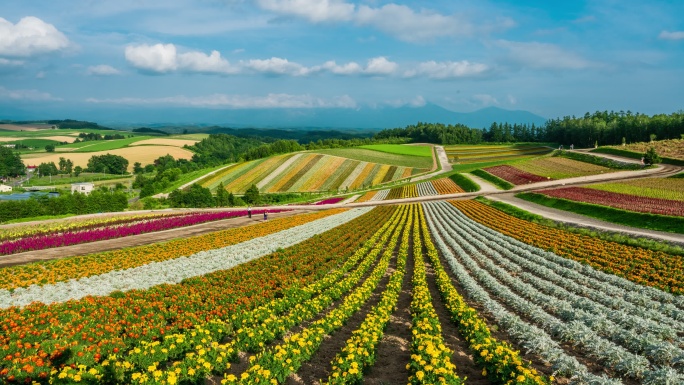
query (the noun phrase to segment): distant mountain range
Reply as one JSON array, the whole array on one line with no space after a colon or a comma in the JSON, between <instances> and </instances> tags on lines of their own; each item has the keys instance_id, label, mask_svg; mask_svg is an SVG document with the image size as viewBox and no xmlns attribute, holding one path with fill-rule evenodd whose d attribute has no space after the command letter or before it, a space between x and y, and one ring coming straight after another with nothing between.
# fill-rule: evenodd
<instances>
[{"instance_id":1,"label":"distant mountain range","mask_svg":"<svg viewBox=\"0 0 684 385\"><path fill-rule=\"evenodd\" d=\"M71 113L69 109L51 111L47 110L41 111L39 116L34 112L17 109L0 109L0 119L26 120L33 119L73 119L93 121L105 126L132 127L138 126L158 127L187 125L199 127L217 125L226 127L245 128L268 128L335 129L373 131L386 128L402 127L419 122L429 122L450 124L460 123L473 128L488 128L493 122L543 125L547 119L527 111L517 110L507 110L495 107L489 107L472 112L463 113L451 111L435 104L427 104L421 107L385 107L381 108L361 107L356 109L340 108L315 108L285 109L281 108L263 109L240 109L154 108L150 109L124 106L115 109L98 107Z\"/></svg>"}]
</instances>

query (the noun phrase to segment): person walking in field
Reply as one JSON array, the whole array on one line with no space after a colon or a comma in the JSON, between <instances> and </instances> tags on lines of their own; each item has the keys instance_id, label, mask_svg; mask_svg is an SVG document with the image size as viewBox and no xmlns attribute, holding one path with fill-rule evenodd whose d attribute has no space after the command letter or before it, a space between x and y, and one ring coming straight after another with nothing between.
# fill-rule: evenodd
<instances>
[{"instance_id":1,"label":"person walking in field","mask_svg":"<svg viewBox=\"0 0 684 385\"><path fill-rule=\"evenodd\" d=\"M571 144L570 146L570 150L574 150L574 144Z\"/></svg>"},{"instance_id":2,"label":"person walking in field","mask_svg":"<svg viewBox=\"0 0 684 385\"><path fill-rule=\"evenodd\" d=\"M268 218L268 214L267 210L264 210L263 216L264 214L264 220L266 221Z\"/></svg>"},{"instance_id":3,"label":"person walking in field","mask_svg":"<svg viewBox=\"0 0 684 385\"><path fill-rule=\"evenodd\" d=\"M251 206L248 206L248 218L252 218Z\"/></svg>"}]
</instances>

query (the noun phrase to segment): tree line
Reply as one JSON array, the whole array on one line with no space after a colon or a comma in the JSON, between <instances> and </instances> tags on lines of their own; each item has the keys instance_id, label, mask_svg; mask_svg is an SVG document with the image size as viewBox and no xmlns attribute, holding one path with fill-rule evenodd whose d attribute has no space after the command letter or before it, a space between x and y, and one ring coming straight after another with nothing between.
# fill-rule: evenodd
<instances>
[{"instance_id":1,"label":"tree line","mask_svg":"<svg viewBox=\"0 0 684 385\"><path fill-rule=\"evenodd\" d=\"M523 124L494 123L487 129L471 128L461 124L419 123L400 128L382 130L374 136L375 140L405 139L414 142L426 142L440 144L476 144L490 142L540 142L573 144L579 147L591 147L597 145L613 145L636 142L644 142L654 139L677 139L684 135L684 111L668 114L647 115L633 112L597 111L593 114L587 113L583 117L568 116L547 121L544 125L539 126Z\"/></svg>"}]
</instances>

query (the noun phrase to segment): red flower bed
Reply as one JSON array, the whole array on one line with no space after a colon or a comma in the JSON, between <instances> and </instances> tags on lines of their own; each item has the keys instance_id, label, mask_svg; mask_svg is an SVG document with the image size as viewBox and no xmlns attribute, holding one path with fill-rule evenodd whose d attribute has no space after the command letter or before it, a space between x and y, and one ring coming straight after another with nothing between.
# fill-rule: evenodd
<instances>
[{"instance_id":1,"label":"red flower bed","mask_svg":"<svg viewBox=\"0 0 684 385\"><path fill-rule=\"evenodd\" d=\"M575 201L602 205L637 212L676 216L684 216L684 202L680 201L643 197L626 194L603 191L589 188L571 187L558 189L537 191L540 193L550 197L566 199Z\"/></svg>"},{"instance_id":2,"label":"red flower bed","mask_svg":"<svg viewBox=\"0 0 684 385\"><path fill-rule=\"evenodd\" d=\"M317 202L315 205L322 205L335 204L340 202L344 200L346 198L342 197L334 197L336 198L331 198Z\"/></svg>"},{"instance_id":3,"label":"red flower bed","mask_svg":"<svg viewBox=\"0 0 684 385\"><path fill-rule=\"evenodd\" d=\"M505 165L490 167L483 169L491 174L507 181L515 185L519 185L550 180L549 178L533 174L523 171L511 166Z\"/></svg>"}]
</instances>

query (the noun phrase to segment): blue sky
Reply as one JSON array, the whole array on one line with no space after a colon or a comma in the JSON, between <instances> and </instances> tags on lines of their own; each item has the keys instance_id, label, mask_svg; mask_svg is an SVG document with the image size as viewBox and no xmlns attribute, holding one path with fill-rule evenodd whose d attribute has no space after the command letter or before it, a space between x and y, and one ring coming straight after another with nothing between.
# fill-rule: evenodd
<instances>
[{"instance_id":1,"label":"blue sky","mask_svg":"<svg viewBox=\"0 0 684 385\"><path fill-rule=\"evenodd\" d=\"M684 3L680 0L647 2L630 0L562 1L458 1L244 0L178 0L156 1L134 0L103 1L89 0L5 0L0 10L0 118L11 109L65 111L78 118L78 111L100 108L195 107L199 109L284 107L313 108L329 107L350 108L437 104L455 111L467 112L490 106L531 111L547 118L608 109L649 113L670 113L684 108Z\"/></svg>"}]
</instances>

